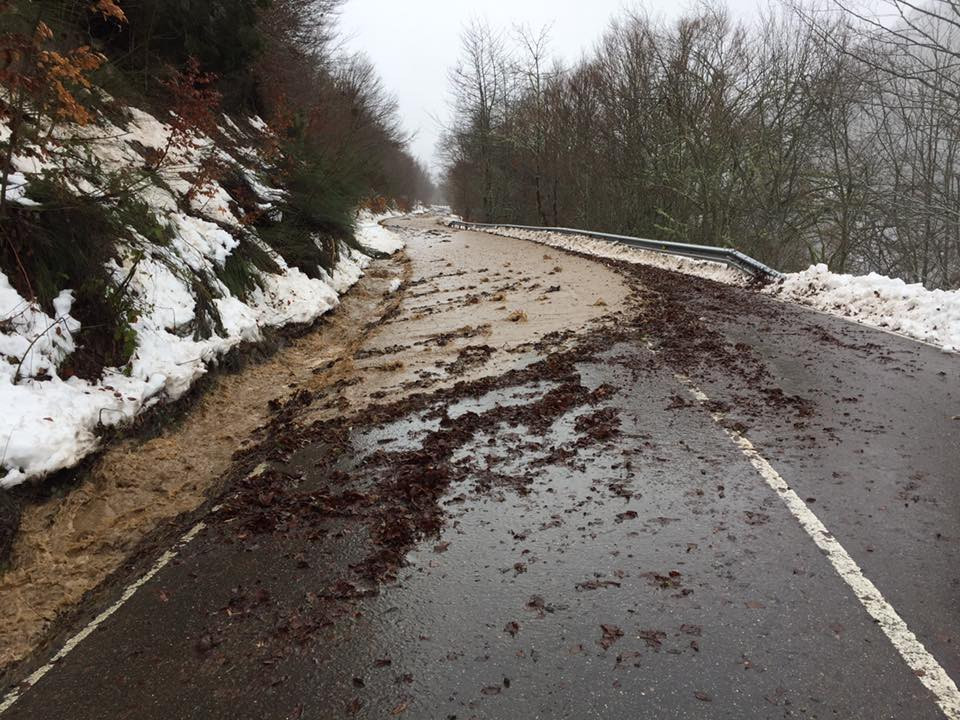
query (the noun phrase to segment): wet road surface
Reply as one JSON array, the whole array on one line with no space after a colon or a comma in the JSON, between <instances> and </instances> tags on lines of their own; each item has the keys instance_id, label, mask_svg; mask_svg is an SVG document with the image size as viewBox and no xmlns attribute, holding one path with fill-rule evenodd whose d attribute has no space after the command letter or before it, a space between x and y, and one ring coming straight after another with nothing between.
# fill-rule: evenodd
<instances>
[{"instance_id":1,"label":"wet road surface","mask_svg":"<svg viewBox=\"0 0 960 720\"><path fill-rule=\"evenodd\" d=\"M480 368L444 383L427 378L342 417L317 412L332 401L326 393L302 393L276 412L263 445L238 457L235 482L196 538L4 713L4 718L695 718L943 718L937 702L823 554L710 413L722 413L724 426L747 437L814 511L948 674L959 678L960 562L960 421L960 360L930 348L698 279L606 263L601 271L621 273L632 294L615 312L588 320L579 334L551 331L486 374ZM695 402L677 374L688 377L712 399L709 408ZM544 248L512 240L539 259Z\"/></svg>"}]
</instances>

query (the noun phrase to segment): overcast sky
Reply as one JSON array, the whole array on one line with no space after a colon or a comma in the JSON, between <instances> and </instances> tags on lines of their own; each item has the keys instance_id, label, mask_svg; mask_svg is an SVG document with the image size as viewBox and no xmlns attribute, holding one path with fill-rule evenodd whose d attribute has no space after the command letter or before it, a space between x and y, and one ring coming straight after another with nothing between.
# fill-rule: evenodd
<instances>
[{"instance_id":1,"label":"overcast sky","mask_svg":"<svg viewBox=\"0 0 960 720\"><path fill-rule=\"evenodd\" d=\"M414 153L433 167L435 147L440 131L436 118L443 120L447 113L447 72L459 57L461 29L473 18L485 19L493 26L510 28L517 23L536 28L551 24L552 49L555 56L571 62L590 50L613 17L627 7L641 7L639 3L620 0L400 0L347 0L341 18L341 29L345 36L347 49L365 52L375 64L387 88L398 97L405 127L416 135L413 145ZM674 0L647 0L642 6L655 16L676 17L686 5ZM739 18L749 16L757 0L732 0L729 4Z\"/></svg>"}]
</instances>

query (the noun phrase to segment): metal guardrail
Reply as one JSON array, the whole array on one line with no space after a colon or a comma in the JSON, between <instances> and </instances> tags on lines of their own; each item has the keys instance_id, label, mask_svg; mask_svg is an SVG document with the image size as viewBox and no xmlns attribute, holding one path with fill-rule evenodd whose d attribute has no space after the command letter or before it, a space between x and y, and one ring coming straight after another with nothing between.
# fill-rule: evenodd
<instances>
[{"instance_id":1,"label":"metal guardrail","mask_svg":"<svg viewBox=\"0 0 960 720\"><path fill-rule=\"evenodd\" d=\"M567 228L540 227L503 224L470 223L461 221L452 221L449 225L466 229L474 228L491 229L499 228L582 236L619 243L653 252L721 263L740 270L756 278L763 280L774 280L784 277L782 273L734 249L653 240Z\"/></svg>"}]
</instances>

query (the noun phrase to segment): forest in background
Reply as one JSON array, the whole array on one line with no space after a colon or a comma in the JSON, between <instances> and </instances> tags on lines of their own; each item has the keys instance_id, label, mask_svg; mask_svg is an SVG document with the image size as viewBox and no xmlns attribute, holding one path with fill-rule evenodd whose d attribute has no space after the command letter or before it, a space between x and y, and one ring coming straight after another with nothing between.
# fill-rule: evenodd
<instances>
[{"instance_id":1,"label":"forest in background","mask_svg":"<svg viewBox=\"0 0 960 720\"><path fill-rule=\"evenodd\" d=\"M286 147L309 153L304 159L326 170L332 184L356 206L358 199L380 195L408 205L429 198L432 191L429 173L408 151L408 138L400 124L396 100L386 91L368 58L338 52L336 18L343 0L23 0L0 0L0 85L8 90L0 101L0 119L15 119L18 99L28 100L34 110L46 110L62 99L54 81L61 80L79 104L103 104L86 90L92 85L108 92L115 100L152 111L177 110L189 91L194 106L202 99L209 110L235 115L260 115L277 131ZM52 53L67 61L52 68Z\"/></svg>"},{"instance_id":2,"label":"forest in background","mask_svg":"<svg viewBox=\"0 0 960 720\"><path fill-rule=\"evenodd\" d=\"M723 4L706 4L669 24L635 11L615 18L590 55L569 67L553 59L548 30L498 29L477 21L464 30L461 62L450 73L453 114L442 141L444 191L455 212L474 221L572 227L708 245L734 247L786 272L822 262L835 272L862 273L872 271L937 288L960 287L960 125L960 5L949 0L883 0L869 12L838 0L818 4L773 4L748 26L735 23Z\"/></svg>"}]
</instances>

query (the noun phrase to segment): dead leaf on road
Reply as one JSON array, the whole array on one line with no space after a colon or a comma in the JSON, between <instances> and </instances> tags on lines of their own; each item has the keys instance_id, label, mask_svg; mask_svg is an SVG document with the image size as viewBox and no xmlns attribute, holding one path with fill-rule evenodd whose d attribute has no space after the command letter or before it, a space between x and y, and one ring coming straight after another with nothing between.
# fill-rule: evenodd
<instances>
[{"instance_id":1,"label":"dead leaf on road","mask_svg":"<svg viewBox=\"0 0 960 720\"><path fill-rule=\"evenodd\" d=\"M603 634L599 644L606 650L610 648L618 639L624 635L623 631L618 626L605 624L600 625Z\"/></svg>"},{"instance_id":2,"label":"dead leaf on road","mask_svg":"<svg viewBox=\"0 0 960 720\"><path fill-rule=\"evenodd\" d=\"M595 590L603 588L621 588L621 583L614 581L592 579L575 585L576 590L580 591Z\"/></svg>"}]
</instances>

